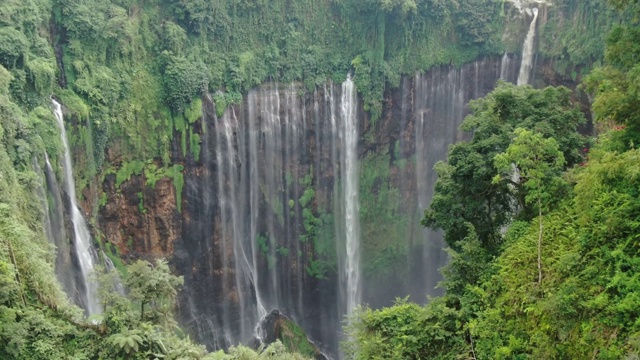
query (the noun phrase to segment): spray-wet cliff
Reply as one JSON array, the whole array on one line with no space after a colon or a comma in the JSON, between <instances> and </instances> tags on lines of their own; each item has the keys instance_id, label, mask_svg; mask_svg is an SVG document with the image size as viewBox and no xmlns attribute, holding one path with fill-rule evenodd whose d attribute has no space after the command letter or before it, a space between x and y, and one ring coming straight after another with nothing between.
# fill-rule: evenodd
<instances>
[{"instance_id":1,"label":"spray-wet cliff","mask_svg":"<svg viewBox=\"0 0 640 360\"><path fill-rule=\"evenodd\" d=\"M109 200L100 211L99 222L105 236L125 257L166 256L185 280L179 311L184 326L196 332L199 340L217 348L252 340L258 320L276 308L299 323L321 347L336 354L342 320L354 305L366 303L376 307L391 304L396 297L410 296L413 301L424 302L427 296L441 293L435 288L440 278L438 270L446 261L440 234L423 229L418 223L432 195L436 162L444 159L448 145L468 137L458 129L470 100L487 94L501 77L515 82L519 61L512 56L481 59L461 67L445 66L404 79L399 87L386 92L383 114L374 126L350 87L351 79L341 84L329 83L310 93L297 84L268 83L250 91L241 105L230 107L219 117L211 96L202 97L202 116L192 125L199 140L199 157L189 154L183 161L184 186L179 210L175 190L168 178L151 185L145 175L135 176L115 187L115 175L107 176L103 187Z\"/></svg>"}]
</instances>

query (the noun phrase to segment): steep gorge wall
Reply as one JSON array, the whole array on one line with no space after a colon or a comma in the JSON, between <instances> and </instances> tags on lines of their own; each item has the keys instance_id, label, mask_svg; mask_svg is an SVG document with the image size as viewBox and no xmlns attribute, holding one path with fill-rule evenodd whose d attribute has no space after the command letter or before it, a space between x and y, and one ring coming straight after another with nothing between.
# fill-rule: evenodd
<instances>
[{"instance_id":1,"label":"steep gorge wall","mask_svg":"<svg viewBox=\"0 0 640 360\"><path fill-rule=\"evenodd\" d=\"M277 308L298 322L322 347L336 353L344 310L345 287L339 264L343 259L344 213L338 204L344 165L339 159L345 145L335 126L344 120L341 114L342 86L329 83L310 94L297 84L267 83L250 91L241 106L230 107L218 118L211 97L203 97L201 118L193 124L201 141L199 157L175 158L183 164L184 188L179 212L174 187L167 178L150 187L144 175L133 176L116 188L114 175L108 175L103 186L109 200L100 210L99 224L108 242L116 246L124 257L168 257L179 274L186 276L179 309L183 324L197 333L198 340L216 348L250 340L262 312ZM479 60L461 67L444 66L402 80L400 87L386 92L382 118L373 126L360 104L357 114L359 134L358 150L363 302L377 307L391 304L394 298L410 295L413 301L424 302L427 295L437 295L438 270L446 261L439 234L423 229L418 223L431 197L436 176L432 166L444 159L448 145L467 136L457 128L467 113L467 101L488 94L501 75L514 82L517 72L517 59L496 57Z\"/></svg>"}]
</instances>

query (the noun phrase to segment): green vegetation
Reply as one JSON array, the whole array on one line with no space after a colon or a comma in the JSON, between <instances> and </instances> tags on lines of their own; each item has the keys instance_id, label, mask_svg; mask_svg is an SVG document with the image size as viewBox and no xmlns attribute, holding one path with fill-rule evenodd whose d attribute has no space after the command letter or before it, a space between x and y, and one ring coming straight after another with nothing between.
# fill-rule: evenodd
<instances>
[{"instance_id":1,"label":"green vegetation","mask_svg":"<svg viewBox=\"0 0 640 360\"><path fill-rule=\"evenodd\" d=\"M400 300L393 307L377 310L362 308L353 317L346 331L351 337L344 348L348 358L441 359L467 358L480 359L634 359L640 354L638 271L640 255L637 245L640 214L639 151L636 147L640 114L636 78L640 56L636 42L640 5L634 1L611 1L627 13L630 20L620 23L609 36L605 67L594 70L585 81L585 87L596 95L593 109L602 132L589 149L575 130L582 118L569 100L569 93L563 88L533 89L502 84L486 97L472 104L472 113L462 126L474 130L473 140L450 147L448 162L437 165L439 176L433 203L425 213L424 225L445 230L451 261L444 270L446 294L423 307Z\"/></svg>"},{"instance_id":2,"label":"green vegetation","mask_svg":"<svg viewBox=\"0 0 640 360\"><path fill-rule=\"evenodd\" d=\"M363 161L359 184L359 195L362 248L363 273L368 277L374 278L385 275L406 271L407 267L399 259L407 258L410 248L408 239L411 232L408 215L403 214L401 207L402 201L400 191L391 185L389 176L391 163L389 154L374 154L366 157Z\"/></svg>"},{"instance_id":3,"label":"green vegetation","mask_svg":"<svg viewBox=\"0 0 640 360\"><path fill-rule=\"evenodd\" d=\"M266 347L267 348L262 347L256 351L244 346L232 347L229 349L228 354L220 351L208 355L204 360L264 360L268 359L279 360L304 360L311 359L294 352L288 352L287 348L279 340L274 343Z\"/></svg>"},{"instance_id":4,"label":"green vegetation","mask_svg":"<svg viewBox=\"0 0 640 360\"><path fill-rule=\"evenodd\" d=\"M316 354L317 350L309 341L303 329L294 322L288 319L279 319L274 326L278 341L281 341L285 348L294 353L300 354L309 358L314 358Z\"/></svg>"},{"instance_id":5,"label":"green vegetation","mask_svg":"<svg viewBox=\"0 0 640 360\"><path fill-rule=\"evenodd\" d=\"M144 169L145 163L141 161L132 161L130 162L123 163L116 173L116 179L115 186L119 188L124 181L129 181L132 175L141 175Z\"/></svg>"},{"instance_id":6,"label":"green vegetation","mask_svg":"<svg viewBox=\"0 0 640 360\"><path fill-rule=\"evenodd\" d=\"M248 89L269 79L286 82L303 81L309 91L330 79L341 82L350 71L373 121L381 114L383 93L386 87L399 85L400 77L443 64L461 64L486 54L498 54L506 50L500 37L511 18L497 15L504 12L505 2L490 0L470 0L459 3L438 0L366 1L362 4L352 1L321 2L302 0L292 4L284 0L250 2L225 0L210 4L205 1L120 1L76 0L63 2L40 0L42 8L37 19L28 19L28 24L46 24L48 9L53 9L55 45L62 54L63 73L56 74L66 81L67 89L55 91L75 116L86 120L72 134L85 127L84 141L74 141L75 146L86 147L87 164L96 164L89 174L78 174L77 186L88 186L90 178L102 170L107 144L118 144L111 148L126 161L161 159L164 166L169 166L170 144L175 135L180 141L183 156L187 156L187 146L196 160L199 154L199 136L191 126L200 113L200 96L205 92L213 93L217 112L220 117L227 105L237 103ZM600 58L603 36L592 32L605 28L616 19L613 15L600 16L606 9L596 0L581 2L562 0L549 9L549 29L543 28L543 44L553 44L551 48L542 48L543 54L562 59L554 64L588 64ZM57 68L50 48L40 39L30 52L40 54L21 67L21 51L26 51L32 31L10 35L8 28L6 45L0 57L15 79L30 83L24 96L32 90L35 95L50 93ZM555 21L568 14L576 14L574 21ZM522 29L509 27L509 31L522 34ZM18 14L21 5L11 3Z\"/></svg>"},{"instance_id":7,"label":"green vegetation","mask_svg":"<svg viewBox=\"0 0 640 360\"><path fill-rule=\"evenodd\" d=\"M334 222L333 215L318 207L316 203L316 194L313 188L313 167L310 167L309 173L299 180L299 184L304 187L303 194L297 201L302 208L302 215L303 225L305 232L299 235L299 241L305 243L309 242L313 244L313 252L306 261L305 270L309 276L319 279L327 279L328 272L336 270L336 246ZM295 205L295 203L291 199L289 204L292 209Z\"/></svg>"},{"instance_id":8,"label":"green vegetation","mask_svg":"<svg viewBox=\"0 0 640 360\"><path fill-rule=\"evenodd\" d=\"M366 0L363 4L353 1L253 1L222 0L211 4L204 0L172 1L31 0L27 2L11 0L3 3L0 14L0 86L23 111L29 112L39 105L47 105L49 94L54 93L68 110L70 143L73 147L77 194L100 194L100 186L94 180L104 178L105 171L133 161L153 161L167 168L184 159L171 159L171 146L178 138L183 157L199 158L201 130L193 127L201 113L201 95L212 92L218 117L229 104L238 104L247 90L267 80L287 82L302 81L310 91L330 79L341 83L350 72L373 122L381 114L383 95L386 88L398 86L402 75L410 75L443 64L462 64L483 55L497 55L507 49L517 52L501 39L505 29L516 37L524 31L508 22L522 25L518 18L505 14L506 2L491 0L470 0L459 2L436 0ZM542 53L558 60L553 64L588 64L599 59L604 35L595 32L608 27L616 18L597 0L581 1L559 0L549 9L548 20L542 30ZM96 187L91 192L82 191L89 186ZM580 67L567 72L583 72ZM573 21L559 21L571 17Z\"/></svg>"},{"instance_id":9,"label":"green vegetation","mask_svg":"<svg viewBox=\"0 0 640 360\"><path fill-rule=\"evenodd\" d=\"M177 330L170 312L180 280L170 274L166 263L136 263L125 272L130 299L114 291L114 274L100 275L104 314L98 325L87 321L67 300L53 274L53 251L43 236L41 203L35 194L42 181L32 168L48 154L55 168L62 148L48 98L53 93L64 105L79 194L96 197L88 202L105 205L108 200L98 181L113 173L118 187L135 176L142 176L152 189L161 178L170 178L175 188L177 209L181 212L185 156L200 157L202 95L212 92L219 117L229 104L237 104L249 89L265 81L303 82L309 91L331 79L340 83L351 73L373 124L381 114L384 90L398 86L402 76L443 64L459 65L483 55L496 55L511 47L501 37L509 19L504 15L505 2L490 0L445 1L441 0L290 1L206 0L4 0L0 6L0 357L8 359L122 358L297 359L297 355L285 354L283 344L274 344L258 353L243 347L209 355ZM476 129L474 141L454 148L448 165L440 164L439 194L424 222L446 230L452 258L446 284L448 296L423 309L400 301L397 308L381 310L382 318L396 323L387 328L372 310L360 313L366 321L353 323L354 343L382 328L376 341L350 354L379 355L376 344L385 345L395 358L472 352L480 357L606 357L635 356L638 350L635 295L637 191L638 96L637 1L609 38L606 66L592 73L585 87L596 94L594 110L604 123L614 124L614 131L599 141L584 168L568 169L583 160L576 151L583 140L573 131L581 116L570 105L566 89L530 90L504 86L477 104L467 125ZM389 185L389 157L385 154L367 158L361 186L363 237L375 240L365 246L365 272L373 276L394 271L389 264L409 250L403 244L409 221L398 217L399 193ZM602 30L617 19L596 0L582 1L557 0L541 30L541 53L558 59L555 66L586 65L601 58ZM302 197L289 201L289 212L300 205L305 235L299 240L313 244L313 257L306 262L306 272L320 279L336 267L334 217L317 206L311 179L304 178ZM528 158L518 147L555 149L552 137L566 162L560 175L558 162ZM511 188L504 173L512 161L525 176ZM269 254L289 255L289 249L263 239ZM282 224L287 204L269 199ZM107 254L122 271L117 252L107 245ZM583 71L578 67L566 70L576 79ZM417 317L425 321L417 326L409 321ZM175 143L182 152L171 153ZM504 237L500 230L511 224ZM443 326L428 326L438 320Z\"/></svg>"},{"instance_id":10,"label":"green vegetation","mask_svg":"<svg viewBox=\"0 0 640 360\"><path fill-rule=\"evenodd\" d=\"M194 344L189 338L178 331L172 313L178 288L182 283L182 278L171 275L166 261L160 259L154 266L145 261L138 261L127 268L124 284L128 289L129 297L124 297L117 291L118 272L105 273L102 269L96 274L103 313L99 316L98 323L90 323L82 317L80 309L68 304L58 288L51 272L47 273L17 271L28 269L28 262L22 255L22 244L14 243L10 250L17 267L3 258L0 262L0 320L0 356L4 359L148 359L153 358L186 359L263 359L268 353L269 359L296 360L305 359L300 355L288 353L283 345L278 342L257 352L245 347L230 348L228 355L222 352L208 354L203 346ZM42 261L39 266L45 271L51 269L46 261ZM44 287L33 286L46 280L50 282ZM31 256L38 255L36 248L31 249Z\"/></svg>"},{"instance_id":11,"label":"green vegetation","mask_svg":"<svg viewBox=\"0 0 640 360\"><path fill-rule=\"evenodd\" d=\"M335 271L337 267L335 229L334 218L332 214L322 209L318 209L319 215L316 217L311 214L308 218L316 224L313 228L315 235L313 238L313 258L307 260L305 270L309 275L318 279L327 279L328 274ZM301 236L300 240L306 239Z\"/></svg>"},{"instance_id":12,"label":"green vegetation","mask_svg":"<svg viewBox=\"0 0 640 360\"><path fill-rule=\"evenodd\" d=\"M178 212L181 212L182 202L182 191L184 186L183 167L182 165L174 165L170 168L166 169L165 175L173 180L173 184L175 189L176 197L176 203Z\"/></svg>"},{"instance_id":13,"label":"green vegetation","mask_svg":"<svg viewBox=\"0 0 640 360\"><path fill-rule=\"evenodd\" d=\"M548 8L550 18L563 13L572 13L573 17L564 21L548 21L543 23L540 28L539 52L543 55L556 59L553 65L556 71L562 74L569 75L573 71L580 71L581 75L585 75L594 63L599 64L602 59L602 52L608 32L620 17L620 14L616 11L603 0L594 0L572 1L563 0L554 2L554 6Z\"/></svg>"}]
</instances>

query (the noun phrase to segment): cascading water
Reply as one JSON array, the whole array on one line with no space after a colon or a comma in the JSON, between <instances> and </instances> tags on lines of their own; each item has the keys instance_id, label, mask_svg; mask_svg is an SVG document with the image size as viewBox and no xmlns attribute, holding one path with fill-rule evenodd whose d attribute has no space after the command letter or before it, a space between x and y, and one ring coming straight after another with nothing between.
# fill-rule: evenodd
<instances>
[{"instance_id":1,"label":"cascading water","mask_svg":"<svg viewBox=\"0 0 640 360\"><path fill-rule=\"evenodd\" d=\"M374 307L387 306L393 303L393 298L410 295L412 301L423 302L430 296L443 294L436 286L442 279L438 269L446 264L447 255L443 250L444 246L441 233L420 227L420 220L431 201L437 176L434 167L438 161L446 160L448 145L468 138L469 134L461 131L459 127L468 112L467 103L471 100L485 95L493 89L498 79L514 82L517 77L517 70L512 65L516 63L507 56L501 59L482 59L458 68L446 66L434 69L425 74L416 73L413 79L408 78L402 82L402 95L394 99L399 105L398 133L389 136L398 140L394 147L395 162L399 163L395 185L403 196L399 217L408 215L407 241L409 245L405 268L398 266L397 272L402 274L384 281L365 278L363 288L363 301Z\"/></svg>"},{"instance_id":2,"label":"cascading water","mask_svg":"<svg viewBox=\"0 0 640 360\"><path fill-rule=\"evenodd\" d=\"M251 231L246 216L254 216L247 202L247 192L250 194L256 190L251 187L246 171L246 167L242 166L246 157L242 127L233 111L228 111L218 121L217 141L218 187L220 214L222 247L223 251L220 255L224 269L233 270L224 272L224 289L223 322L225 326L225 334L230 337L230 342L227 346L248 340L259 320L266 315L259 289L256 285L258 280L258 274L255 268L252 240L248 236ZM233 308L238 310L237 319L234 313ZM231 325L236 322L238 326Z\"/></svg>"},{"instance_id":3,"label":"cascading water","mask_svg":"<svg viewBox=\"0 0 640 360\"><path fill-rule=\"evenodd\" d=\"M275 309L297 322L322 349L337 356L343 318L362 302L375 307L390 305L396 297L411 295L411 301L424 302L427 295L438 295L434 289L440 278L438 270L446 261L440 233L426 230L418 224L433 194L433 185L437 177L433 169L435 162L446 159L447 146L468 136L457 129L467 113L466 105L469 100L487 94L499 78L515 82L517 62L508 57L482 60L457 68L445 66L403 80L402 96L392 101L402 107L392 111L375 143L360 139L356 92L351 78L340 84L328 83L312 93L304 94L303 85L267 83L249 91L242 106L229 107L221 117L217 117L211 97L203 98L202 167L185 178L185 190L183 243L176 245L175 265L184 270L185 282L181 312L183 322L199 332L198 339L215 348L248 342L256 335L254 327L261 317ZM359 242L360 232L373 226L360 204L379 193L365 183L360 163L388 148L389 176L372 187L389 186L389 191L400 196L400 205L393 214L407 223L406 242L395 247L389 273L373 276L361 269L372 264L363 254L372 242ZM379 237L372 241L385 241Z\"/></svg>"},{"instance_id":4,"label":"cascading water","mask_svg":"<svg viewBox=\"0 0 640 360\"><path fill-rule=\"evenodd\" d=\"M64 291L76 304L83 304L85 300L83 294L84 292L80 290L81 286L77 284L82 282L82 277L74 267L73 262L71 258L73 250L71 246L65 226L65 214L61 191L47 153L45 153L45 167L44 171L47 189L50 201L46 201L47 205L45 208L47 212L45 219L46 238L56 246L56 256L55 269L56 275L61 284Z\"/></svg>"},{"instance_id":5,"label":"cascading water","mask_svg":"<svg viewBox=\"0 0 640 360\"><path fill-rule=\"evenodd\" d=\"M75 250L82 276L82 282L84 286L83 303L85 311L88 316L99 314L102 310L97 295L97 284L89 278L94 268L97 256L91 246L91 237L86 222L79 209L76 202L75 185L73 176L71 158L64 125L64 121L61 106L58 102L52 99L55 115L60 131L64 153L62 167L64 172L66 192L69 199L71 214L71 218L74 230L74 244Z\"/></svg>"},{"instance_id":6,"label":"cascading water","mask_svg":"<svg viewBox=\"0 0 640 360\"><path fill-rule=\"evenodd\" d=\"M343 277L346 277L346 290L347 298L346 305L347 315L351 314L360 301L361 297L360 264L359 214L358 191L358 148L357 98L353 82L349 76L342 86L341 109L342 119L340 136L343 140L342 162L343 166L342 181L344 201L346 261Z\"/></svg>"},{"instance_id":7,"label":"cascading water","mask_svg":"<svg viewBox=\"0 0 640 360\"><path fill-rule=\"evenodd\" d=\"M512 61L508 53L506 51L503 55L501 62L500 75L500 79L503 80L507 80Z\"/></svg>"},{"instance_id":8,"label":"cascading water","mask_svg":"<svg viewBox=\"0 0 640 360\"><path fill-rule=\"evenodd\" d=\"M297 238L299 232L295 212L295 201L299 196L299 179L293 177L293 167L298 161L298 146L300 142L302 117L298 108L298 90L293 84L281 92L275 83L271 87L249 91L246 111L238 114L230 107L218 121L215 131L216 157L221 244L224 250L221 261L224 271L223 293L233 295L224 297L222 321L226 333L231 335L230 345L245 341L253 334L254 327L270 310L284 307L296 312L303 306L302 277L293 275L292 266L300 268L301 264L291 265L286 260L304 252L301 242ZM231 273L236 274L233 283L228 278ZM282 279L287 279L291 283L284 284ZM234 320L238 311L240 320ZM284 107L280 101L284 97Z\"/></svg>"},{"instance_id":9,"label":"cascading water","mask_svg":"<svg viewBox=\"0 0 640 360\"><path fill-rule=\"evenodd\" d=\"M523 47L522 56L522 61L518 78L517 85L521 85L528 84L533 64L534 48L534 42L536 30L536 26L538 14L538 8L534 8L530 10L528 8L526 13L533 12L533 18L530 25L528 33L527 33Z\"/></svg>"}]
</instances>

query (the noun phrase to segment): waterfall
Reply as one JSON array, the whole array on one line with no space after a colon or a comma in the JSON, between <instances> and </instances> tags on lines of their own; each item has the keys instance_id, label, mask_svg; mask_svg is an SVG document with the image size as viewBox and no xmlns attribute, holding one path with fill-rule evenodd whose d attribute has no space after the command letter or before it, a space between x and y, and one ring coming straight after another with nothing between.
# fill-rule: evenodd
<instances>
[{"instance_id":1,"label":"waterfall","mask_svg":"<svg viewBox=\"0 0 640 360\"><path fill-rule=\"evenodd\" d=\"M518 76L517 85L521 85L528 84L533 64L534 46L534 42L536 29L536 25L538 14L538 8L534 8L531 10L533 13L533 18L530 25L528 33L527 33L523 47L522 56L522 61L519 74Z\"/></svg>"},{"instance_id":2,"label":"waterfall","mask_svg":"<svg viewBox=\"0 0 640 360\"><path fill-rule=\"evenodd\" d=\"M259 274L257 270L256 227L259 189L256 176L257 150L257 136L256 131L250 122L248 135L232 107L218 121L216 135L216 150L220 223L222 248L221 259L223 271L223 308L222 321L225 335L229 337L227 346L247 341L253 335L260 335L255 333L256 326L267 313L259 287ZM246 134L249 138L249 153L247 157Z\"/></svg>"},{"instance_id":3,"label":"waterfall","mask_svg":"<svg viewBox=\"0 0 640 360\"><path fill-rule=\"evenodd\" d=\"M502 80L506 80L508 72L510 61L510 60L508 55L506 51L503 55L501 62L500 79Z\"/></svg>"},{"instance_id":4,"label":"waterfall","mask_svg":"<svg viewBox=\"0 0 640 360\"><path fill-rule=\"evenodd\" d=\"M275 305L280 303L280 293L279 289L276 249L278 240L276 236L279 225L284 226L284 206L281 196L283 185L281 180L284 174L282 131L280 94L277 82L273 83L271 89L264 89L260 93L260 97L263 102L260 125L263 136L263 157L269 163L262 167L263 171L260 178L264 185L266 201L269 205L270 210L268 216L270 220L267 226L267 233L263 236L268 245L268 250L264 251L269 271L269 283L271 302ZM256 120L260 116L253 115L249 120Z\"/></svg>"},{"instance_id":5,"label":"waterfall","mask_svg":"<svg viewBox=\"0 0 640 360\"><path fill-rule=\"evenodd\" d=\"M355 307L359 304L361 296L360 269L359 211L358 194L358 148L357 99L353 81L349 76L342 86L341 109L342 118L341 135L344 147L342 153L343 157L342 162L344 166L342 175L342 179L345 223L346 255L347 315L351 314Z\"/></svg>"},{"instance_id":6,"label":"waterfall","mask_svg":"<svg viewBox=\"0 0 640 360\"><path fill-rule=\"evenodd\" d=\"M102 251L102 259L103 257L106 272L109 273L113 271L114 271L118 272L114 264L110 258ZM119 274L118 273L116 278L114 286L116 291L121 295L125 296L125 289L121 281Z\"/></svg>"},{"instance_id":7,"label":"waterfall","mask_svg":"<svg viewBox=\"0 0 640 360\"><path fill-rule=\"evenodd\" d=\"M76 202L75 185L72 169L71 157L66 134L61 106L58 102L52 99L55 115L60 131L64 153L62 166L64 173L66 190L70 205L71 216L74 232L74 246L80 269L82 275L81 279L84 286L83 302L85 311L88 316L98 314L102 311L97 296L97 284L89 278L94 268L97 256L91 246L91 237L86 222L79 209Z\"/></svg>"},{"instance_id":8,"label":"waterfall","mask_svg":"<svg viewBox=\"0 0 640 360\"><path fill-rule=\"evenodd\" d=\"M71 246L65 226L65 214L61 191L47 153L45 151L45 167L44 171L46 183L46 191L48 191L50 202L45 199L47 205L45 208L45 226L47 239L56 246L56 254L55 269L56 275L61 284L64 291L72 300L75 304L84 304L84 297L80 295L78 280L83 277L78 275L78 271L74 268L73 263L71 258L73 250Z\"/></svg>"},{"instance_id":9,"label":"waterfall","mask_svg":"<svg viewBox=\"0 0 640 360\"><path fill-rule=\"evenodd\" d=\"M222 348L241 343L247 343L260 334L255 327L264 315L276 309L299 324L321 349L339 357L340 328L345 315L364 302L374 308L391 305L395 298L410 296L411 301L424 302L428 297L442 294L436 287L441 278L438 269L447 263L441 233L420 227L420 221L433 196L433 189L437 176L433 168L437 161L446 160L448 145L469 137L458 128L468 111L467 101L488 94L500 77L515 82L519 60L511 54L502 57L486 58L460 67L442 66L402 81L402 93L396 93L381 129L365 153L358 150L361 125L357 116L357 97L353 79L347 78L342 84L329 82L306 95L302 84L267 83L250 90L242 104L229 107L221 117L216 116L211 96L203 100L202 170L185 179L184 230L184 253L176 251L176 261L184 271L186 298L180 311L185 320L211 348ZM385 242L381 235L366 233L367 242L359 240L376 220L366 216L371 209L360 206L381 192L390 191L398 203L389 208L405 231L384 271L370 277L363 269L373 264L365 255L375 241ZM377 165L388 167L388 173L371 184L369 174L362 173L361 163L381 154Z\"/></svg>"}]
</instances>

